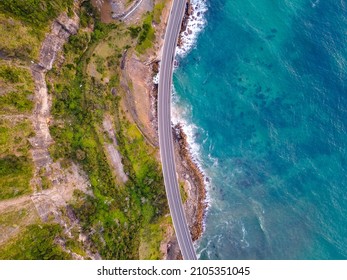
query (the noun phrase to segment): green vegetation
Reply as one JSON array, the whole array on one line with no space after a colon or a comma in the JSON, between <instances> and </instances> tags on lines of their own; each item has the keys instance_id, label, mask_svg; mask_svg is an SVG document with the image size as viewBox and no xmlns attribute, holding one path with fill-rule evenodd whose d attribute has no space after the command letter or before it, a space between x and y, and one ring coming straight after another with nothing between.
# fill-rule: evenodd
<instances>
[{"instance_id":1,"label":"green vegetation","mask_svg":"<svg viewBox=\"0 0 347 280\"><path fill-rule=\"evenodd\" d=\"M103 57L97 56L95 62L96 60L96 70L101 74L103 74L105 71L105 59Z\"/></svg>"},{"instance_id":2,"label":"green vegetation","mask_svg":"<svg viewBox=\"0 0 347 280\"><path fill-rule=\"evenodd\" d=\"M15 236L21 232L23 232L28 224L35 223L39 222L39 218L35 207L33 203L29 197L28 200L20 204L10 206L0 212L0 243L5 241L9 241ZM0 254L1 256L1 251L3 247L0 246Z\"/></svg>"},{"instance_id":3,"label":"green vegetation","mask_svg":"<svg viewBox=\"0 0 347 280\"><path fill-rule=\"evenodd\" d=\"M33 174L33 164L31 161L29 154L30 142L29 144L28 139L32 134L32 129L29 121L24 121L17 123L5 120L0 120L0 199L7 199L26 194L31 193L30 180Z\"/></svg>"},{"instance_id":4,"label":"green vegetation","mask_svg":"<svg viewBox=\"0 0 347 280\"><path fill-rule=\"evenodd\" d=\"M163 258L160 254L160 246L166 235L166 230L171 223L171 216L165 216L167 217L160 218L156 224L150 224L142 229L140 233L141 243L139 250L139 255L140 259L157 260Z\"/></svg>"},{"instance_id":5,"label":"green vegetation","mask_svg":"<svg viewBox=\"0 0 347 280\"><path fill-rule=\"evenodd\" d=\"M148 13L144 19L140 32L138 32L138 45L137 43L136 49L140 54L144 54L146 50L152 47L155 39L155 31L152 25L153 17L153 13ZM134 31L129 30L131 31L133 37L135 35Z\"/></svg>"},{"instance_id":6,"label":"green vegetation","mask_svg":"<svg viewBox=\"0 0 347 280\"><path fill-rule=\"evenodd\" d=\"M32 225L28 226L26 230L8 244L4 246L0 246L0 259L29 260L57 260L70 259L70 255L63 251L60 246L56 244L56 239L62 236L62 231L59 225L55 224L44 224L40 225Z\"/></svg>"},{"instance_id":7,"label":"green vegetation","mask_svg":"<svg viewBox=\"0 0 347 280\"><path fill-rule=\"evenodd\" d=\"M181 198L183 203L185 203L188 197L188 195L186 191L184 186L184 182L180 182L179 185Z\"/></svg>"},{"instance_id":8,"label":"green vegetation","mask_svg":"<svg viewBox=\"0 0 347 280\"><path fill-rule=\"evenodd\" d=\"M28 78L31 79L28 76L28 72L22 69L14 67L12 67L8 65L0 65L0 78L3 82L12 84L21 82L25 82Z\"/></svg>"},{"instance_id":9,"label":"green vegetation","mask_svg":"<svg viewBox=\"0 0 347 280\"><path fill-rule=\"evenodd\" d=\"M54 19L64 10L71 9L73 4L73 0L57 0L53 1L47 0L2 0L0 3L0 10L12 16L13 16L29 25L34 27L35 31L39 32L41 28L46 28L50 21Z\"/></svg>"},{"instance_id":10,"label":"green vegetation","mask_svg":"<svg viewBox=\"0 0 347 280\"><path fill-rule=\"evenodd\" d=\"M4 112L8 113L15 112L30 112L33 108L33 103L29 98L32 94L32 92L28 91L25 91L21 92L12 92L5 94L7 95L0 96L0 112Z\"/></svg>"},{"instance_id":11,"label":"green vegetation","mask_svg":"<svg viewBox=\"0 0 347 280\"><path fill-rule=\"evenodd\" d=\"M17 122L4 119L0 119L0 157L4 156L7 154L14 154L18 156L29 156L30 143L29 143L28 139L34 135L32 127L30 121L26 120Z\"/></svg>"},{"instance_id":12,"label":"green vegetation","mask_svg":"<svg viewBox=\"0 0 347 280\"><path fill-rule=\"evenodd\" d=\"M32 165L27 157L18 157L11 155L12 156L7 156L0 159L0 199L6 199L30 193L31 191L29 186L29 182L33 172Z\"/></svg>"},{"instance_id":13,"label":"green vegetation","mask_svg":"<svg viewBox=\"0 0 347 280\"><path fill-rule=\"evenodd\" d=\"M47 75L48 88L53 100L52 113L55 119L50 129L55 142L49 149L54 160L61 159L66 167L73 161L78 163L88 175L93 193L92 197L80 191L76 191L70 206L79 220L84 231L90 238L92 250L99 252L105 259L136 259L140 258L157 259L161 257L159 245L165 234L165 227L169 222L168 209L160 167L155 158L156 150L148 144L133 121L128 119L121 104L121 99L127 91L121 85L121 61L124 53L136 51L142 54L152 47L155 36L152 22L160 17L161 6L156 6L156 13L147 13L141 26L128 28L123 24L104 24L99 21L93 10L89 0L82 4L80 12L81 26L89 28L83 28L75 35L70 37L63 49L65 60L63 64L55 67ZM29 113L33 108L33 81L28 67L29 61L37 58L40 45L51 22L63 10L71 12L73 0L0 0L0 56L11 59L0 62L0 115L8 115ZM17 216L21 228L6 245L0 245L0 259L69 259L70 255L59 244L63 243L65 248L86 257L84 249L78 241L78 232L72 232L73 238L66 237L58 224L45 223L27 226L23 219L30 215L30 223L37 223L37 217L31 205L27 205L22 209L13 209L0 215L0 224L5 225L0 230L9 231L17 226L14 222ZM29 120L23 121L23 115L14 118L0 118L0 200L31 193L30 181L34 170L29 151L30 147L28 139L34 135ZM119 184L108 163L104 148L107 136L103 131L102 124L105 114L112 117L125 171L129 179L125 184ZM42 179L43 189L50 188L50 181L42 174L37 175Z\"/></svg>"},{"instance_id":14,"label":"green vegetation","mask_svg":"<svg viewBox=\"0 0 347 280\"><path fill-rule=\"evenodd\" d=\"M158 24L161 22L161 18L162 12L165 6L165 0L162 0L162 1L158 3L154 6L153 13L153 21L157 23Z\"/></svg>"},{"instance_id":15,"label":"green vegetation","mask_svg":"<svg viewBox=\"0 0 347 280\"><path fill-rule=\"evenodd\" d=\"M57 144L51 148L52 157L69 159L80 163L89 176L94 196L89 196L81 192L76 191L72 205L73 209L83 228L89 235L97 251L106 259L139 259L139 248L144 241L161 239L162 230L159 225L163 217L168 211L163 181L160 168L154 157L155 150L147 144L137 127L125 118L120 108L120 97L124 92L123 88L119 86L120 62L123 51L133 44L130 35L122 25L106 25L96 22L93 34L89 37L82 32L70 38L69 43L64 49L64 54L67 59L61 69L55 69L49 73L49 80L56 81L50 87L54 96L53 101L52 113L57 120L65 120L51 127L51 134ZM102 123L105 112L113 117L116 123L116 131L119 148L123 157L124 169L128 175L129 179L125 185L118 185L108 164L103 145L106 137L102 131ZM159 243L150 243L147 248L148 252L141 252L141 256L151 258L160 258ZM104 73L102 77L93 73L92 68ZM116 87L117 97L111 93L111 87ZM109 83L102 82L105 75L110 77ZM92 73L87 76L86 69ZM108 38L107 44L103 41ZM147 32L153 27L148 27ZM151 17L147 17L151 23Z\"/></svg>"},{"instance_id":16,"label":"green vegetation","mask_svg":"<svg viewBox=\"0 0 347 280\"><path fill-rule=\"evenodd\" d=\"M3 227L8 226L12 226L13 224L17 224L23 221L23 219L27 216L28 212L26 209L19 209L21 210L2 213L0 215L0 223L2 226Z\"/></svg>"},{"instance_id":17,"label":"green vegetation","mask_svg":"<svg viewBox=\"0 0 347 280\"><path fill-rule=\"evenodd\" d=\"M13 58L26 59L26 60L33 59L37 58L39 53L40 39L34 33L34 28L26 25L20 21L12 18L5 15L0 12L0 53L5 56ZM11 40L8 39L11 38Z\"/></svg>"},{"instance_id":18,"label":"green vegetation","mask_svg":"<svg viewBox=\"0 0 347 280\"><path fill-rule=\"evenodd\" d=\"M19 113L30 112L33 108L33 103L30 99L34 87L32 78L29 72L26 68L21 68L6 64L2 63L0 66L0 83L2 94L0 94L0 113Z\"/></svg>"},{"instance_id":19,"label":"green vegetation","mask_svg":"<svg viewBox=\"0 0 347 280\"><path fill-rule=\"evenodd\" d=\"M91 27L94 22L94 17L97 16L95 13L94 8L91 3L91 1L84 1L82 6L80 10L79 16L80 20L80 25L82 28ZM94 14L96 16L92 17L93 16L89 16Z\"/></svg>"},{"instance_id":20,"label":"green vegetation","mask_svg":"<svg viewBox=\"0 0 347 280\"><path fill-rule=\"evenodd\" d=\"M71 9L73 4L73 0L57 0L53 1L49 0L0 0L0 53L8 57L30 60L38 58L40 43L44 38L45 33L47 32L51 21L57 17L63 10L68 11L71 15Z\"/></svg>"}]
</instances>

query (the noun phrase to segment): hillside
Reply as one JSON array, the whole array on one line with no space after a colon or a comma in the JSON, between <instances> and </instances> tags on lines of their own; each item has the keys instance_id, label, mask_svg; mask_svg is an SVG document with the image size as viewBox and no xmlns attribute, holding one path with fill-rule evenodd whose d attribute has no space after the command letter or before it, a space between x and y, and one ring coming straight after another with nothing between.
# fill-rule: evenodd
<instances>
[{"instance_id":1,"label":"hillside","mask_svg":"<svg viewBox=\"0 0 347 280\"><path fill-rule=\"evenodd\" d=\"M173 232L166 199L156 143L155 114L152 77L157 69L156 53L160 45L161 14L167 12L163 2L146 1L136 12L125 20L103 20L105 8L100 9L88 1L61 0L57 1L41 0L5 0L0 3L0 134L0 259L160 259L165 257L167 243ZM130 8L124 4L124 13Z\"/></svg>"}]
</instances>

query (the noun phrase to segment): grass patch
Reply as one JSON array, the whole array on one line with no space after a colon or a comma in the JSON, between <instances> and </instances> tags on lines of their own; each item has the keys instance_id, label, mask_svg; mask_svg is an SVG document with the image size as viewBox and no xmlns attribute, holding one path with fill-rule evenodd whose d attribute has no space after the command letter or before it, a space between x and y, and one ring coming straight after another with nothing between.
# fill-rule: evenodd
<instances>
[{"instance_id":1,"label":"grass patch","mask_svg":"<svg viewBox=\"0 0 347 280\"><path fill-rule=\"evenodd\" d=\"M23 59L24 60L36 60L39 54L40 44L49 28L50 23L63 11L67 11L70 16L72 15L73 0L57 0L53 1L49 0L0 0L0 52L7 57Z\"/></svg>"},{"instance_id":2,"label":"grass patch","mask_svg":"<svg viewBox=\"0 0 347 280\"><path fill-rule=\"evenodd\" d=\"M131 42L129 34L123 26L117 25L111 30L109 32L106 39L99 42L95 48L93 54L88 61L87 70L88 74L103 83L107 82L112 84L113 88L117 86L119 82L120 68L119 68L123 53L126 47Z\"/></svg>"},{"instance_id":3,"label":"grass patch","mask_svg":"<svg viewBox=\"0 0 347 280\"><path fill-rule=\"evenodd\" d=\"M31 26L35 28L35 31L40 32L40 28L45 27L63 11L66 10L71 9L73 4L73 0L57 0L53 1L47 0L2 0L0 3L0 9L7 14L13 16Z\"/></svg>"},{"instance_id":4,"label":"grass patch","mask_svg":"<svg viewBox=\"0 0 347 280\"><path fill-rule=\"evenodd\" d=\"M32 225L28 226L26 230L9 243L0 247L0 259L27 260L62 260L71 258L67 253L62 250L60 246L56 244L56 239L62 236L62 230L59 225L55 224L43 224L41 225Z\"/></svg>"},{"instance_id":5,"label":"grass patch","mask_svg":"<svg viewBox=\"0 0 347 280\"><path fill-rule=\"evenodd\" d=\"M34 88L34 84L30 73L28 69L24 68L17 67L3 63L0 63L0 84L1 88L0 101L0 113L20 113L29 112L33 109L32 92Z\"/></svg>"},{"instance_id":6,"label":"grass patch","mask_svg":"<svg viewBox=\"0 0 347 280\"><path fill-rule=\"evenodd\" d=\"M153 21L157 23L158 24L160 24L161 20L161 18L162 12L165 6L165 1L162 1L158 3L154 6L153 13Z\"/></svg>"},{"instance_id":7,"label":"grass patch","mask_svg":"<svg viewBox=\"0 0 347 280\"><path fill-rule=\"evenodd\" d=\"M52 113L60 125L51 126L51 134L56 144L51 148L52 157L70 159L79 163L89 176L94 196L89 196L81 192L76 191L71 205L84 230L89 236L96 250L106 259L138 259L141 240L151 240L151 234L156 235L159 230L158 223L162 216L168 213L168 209L161 170L154 156L155 150L148 145L136 126L121 118L119 108L120 95L125 91L119 85L120 61L123 51L135 43L123 25L111 25L107 26L96 21L94 32L89 36L77 34L78 38L70 37L69 44L64 47L64 54L67 59L61 69L55 69L48 74L48 79L55 82L50 86L53 97ZM118 185L108 164L104 149L105 136L102 127L102 121L105 113L113 117L115 121L117 129L116 133L120 151L123 157L125 171L128 175L129 179L125 185ZM99 77L86 72L90 64L97 66L96 60L98 56L102 58L103 75L110 75L112 80L108 83L103 83ZM90 38L87 48L81 47L76 50L71 44L80 44L86 37ZM150 245L151 254L143 254L154 259L159 256L157 247ZM111 93L111 87L116 87L117 97Z\"/></svg>"},{"instance_id":8,"label":"grass patch","mask_svg":"<svg viewBox=\"0 0 347 280\"><path fill-rule=\"evenodd\" d=\"M24 209L20 209L17 211L12 211L0 214L0 222L1 226L13 226L13 225L21 223L28 214L28 213L27 209L23 208Z\"/></svg>"},{"instance_id":9,"label":"grass patch","mask_svg":"<svg viewBox=\"0 0 347 280\"><path fill-rule=\"evenodd\" d=\"M180 193L182 201L182 203L185 203L187 201L188 197L188 195L186 191L184 186L184 182L180 182L179 185Z\"/></svg>"},{"instance_id":10,"label":"grass patch","mask_svg":"<svg viewBox=\"0 0 347 280\"><path fill-rule=\"evenodd\" d=\"M33 174L33 169L32 162L26 157L19 157L12 155L0 158L0 199L7 199L31 193L29 182Z\"/></svg>"},{"instance_id":11,"label":"grass patch","mask_svg":"<svg viewBox=\"0 0 347 280\"><path fill-rule=\"evenodd\" d=\"M163 217L159 219L156 223L151 224L146 227L142 228L140 235L141 241L139 249L139 258L147 260L158 260L162 259L162 255L160 251L160 247L161 243L164 239L166 234L166 230L169 226L171 222L170 216L166 216L168 217Z\"/></svg>"},{"instance_id":12,"label":"grass patch","mask_svg":"<svg viewBox=\"0 0 347 280\"><path fill-rule=\"evenodd\" d=\"M33 108L34 104L33 104L32 100L28 99L32 96L32 92L28 91L23 91L21 92L11 92L6 94L2 96L0 96L0 112L3 113L21 113L30 112Z\"/></svg>"},{"instance_id":13,"label":"grass patch","mask_svg":"<svg viewBox=\"0 0 347 280\"><path fill-rule=\"evenodd\" d=\"M35 59L38 57L40 45L41 38L35 35L34 28L26 25L22 22L18 20L11 17L5 15L0 12L0 52L6 56L15 58L13 57L26 60ZM11 38L11 40L8 39Z\"/></svg>"},{"instance_id":14,"label":"grass patch","mask_svg":"<svg viewBox=\"0 0 347 280\"><path fill-rule=\"evenodd\" d=\"M153 13L148 13L144 19L142 25L140 33L139 31L138 41L137 45L135 49L141 54L145 54L146 50L151 48L155 39L155 31L152 25L153 17Z\"/></svg>"},{"instance_id":15,"label":"grass patch","mask_svg":"<svg viewBox=\"0 0 347 280\"><path fill-rule=\"evenodd\" d=\"M19 122L14 122L7 120L0 120L0 158L5 156L8 154L14 154L18 156L29 156L30 143L27 139L33 136L33 129L31 125L31 122L27 120Z\"/></svg>"},{"instance_id":16,"label":"grass patch","mask_svg":"<svg viewBox=\"0 0 347 280\"><path fill-rule=\"evenodd\" d=\"M31 80L31 78L30 74L27 69L20 68L4 64L5 65L0 65L0 80L5 83L13 84L20 83L25 83Z\"/></svg>"},{"instance_id":17,"label":"grass patch","mask_svg":"<svg viewBox=\"0 0 347 280\"><path fill-rule=\"evenodd\" d=\"M6 199L16 197L22 195L31 193L30 180L33 175L33 164L29 155L30 144L27 139L32 136L33 131L29 121L25 121L17 123L11 123L10 121L0 120L0 199Z\"/></svg>"},{"instance_id":18,"label":"grass patch","mask_svg":"<svg viewBox=\"0 0 347 280\"><path fill-rule=\"evenodd\" d=\"M0 243L5 242L17 235L25 229L28 224L35 223L39 221L39 217L38 217L36 209L29 197L28 200L22 203L18 204L8 207L0 213Z\"/></svg>"}]
</instances>

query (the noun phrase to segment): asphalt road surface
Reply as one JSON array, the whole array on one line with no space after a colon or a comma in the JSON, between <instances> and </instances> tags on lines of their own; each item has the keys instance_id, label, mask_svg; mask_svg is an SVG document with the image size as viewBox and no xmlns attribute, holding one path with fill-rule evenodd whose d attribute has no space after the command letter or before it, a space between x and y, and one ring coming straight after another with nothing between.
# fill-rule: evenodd
<instances>
[{"instance_id":1,"label":"asphalt road surface","mask_svg":"<svg viewBox=\"0 0 347 280\"><path fill-rule=\"evenodd\" d=\"M183 208L177 179L175 162L174 157L174 151L172 130L171 123L171 92L173 64L174 56L186 4L186 0L174 0L171 10L165 36L159 75L158 102L158 119L159 143L163 172L165 187L171 215L179 245L184 259L191 260L197 259L194 249L191 236L188 227Z\"/></svg>"}]
</instances>

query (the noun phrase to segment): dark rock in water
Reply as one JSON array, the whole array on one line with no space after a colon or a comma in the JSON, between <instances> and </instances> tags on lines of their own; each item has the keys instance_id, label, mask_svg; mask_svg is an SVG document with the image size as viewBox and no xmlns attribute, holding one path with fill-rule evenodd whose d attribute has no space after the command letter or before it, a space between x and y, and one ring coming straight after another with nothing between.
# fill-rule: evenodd
<instances>
[{"instance_id":1,"label":"dark rock in water","mask_svg":"<svg viewBox=\"0 0 347 280\"><path fill-rule=\"evenodd\" d=\"M269 40L273 40L271 39L275 38L275 35L267 35L265 38L265 39Z\"/></svg>"},{"instance_id":2,"label":"dark rock in water","mask_svg":"<svg viewBox=\"0 0 347 280\"><path fill-rule=\"evenodd\" d=\"M260 86L258 86L255 91L257 93L261 93L262 89L262 87ZM258 96L260 96L259 94Z\"/></svg>"},{"instance_id":3,"label":"dark rock in water","mask_svg":"<svg viewBox=\"0 0 347 280\"><path fill-rule=\"evenodd\" d=\"M261 92L262 91L262 87L259 85L258 85L255 91L257 94ZM259 95L258 94L258 96L259 96Z\"/></svg>"},{"instance_id":4,"label":"dark rock in water","mask_svg":"<svg viewBox=\"0 0 347 280\"><path fill-rule=\"evenodd\" d=\"M276 28L272 28L271 31L273 33L277 33L277 29Z\"/></svg>"}]
</instances>

